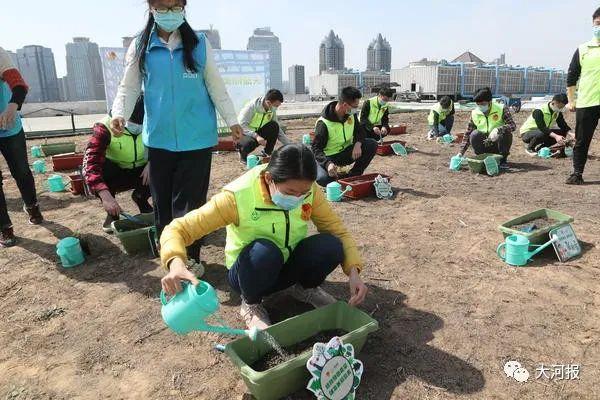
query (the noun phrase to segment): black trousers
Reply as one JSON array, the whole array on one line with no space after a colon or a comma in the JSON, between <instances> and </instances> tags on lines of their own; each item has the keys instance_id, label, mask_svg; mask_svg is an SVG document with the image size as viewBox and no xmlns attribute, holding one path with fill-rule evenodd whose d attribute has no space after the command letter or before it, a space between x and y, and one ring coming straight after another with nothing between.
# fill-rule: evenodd
<instances>
[{"instance_id":1,"label":"black trousers","mask_svg":"<svg viewBox=\"0 0 600 400\"><path fill-rule=\"evenodd\" d=\"M378 144L375 140L367 138L362 141L362 154L360 158L356 160L353 160L352 155L354 145L350 146L340 153L328 157L328 160L338 166L345 166L354 163L354 165L348 175L351 176L361 176L370 164L376 153ZM335 180L335 178L330 177L326 169L322 165L318 165L317 183L323 187Z\"/></svg>"},{"instance_id":2,"label":"black trousers","mask_svg":"<svg viewBox=\"0 0 600 400\"><path fill-rule=\"evenodd\" d=\"M524 134L522 137L523 142L528 143L528 150L533 151L537 151L543 147L550 147L556 145L556 140L549 135L551 134L546 134L538 130L534 130ZM566 137L567 132L559 129L554 129L550 132Z\"/></svg>"},{"instance_id":3,"label":"black trousers","mask_svg":"<svg viewBox=\"0 0 600 400\"><path fill-rule=\"evenodd\" d=\"M156 226L159 237L166 226L175 218L181 217L191 211L200 207L206 203L211 171L212 148L191 151L177 152L153 148L149 148L149 156L151 180L150 187L153 200ZM198 261L202 240L199 240L187 249L188 258Z\"/></svg>"},{"instance_id":4,"label":"black trousers","mask_svg":"<svg viewBox=\"0 0 600 400\"><path fill-rule=\"evenodd\" d=\"M587 160L589 148L600 117L600 106L594 106L596 107L581 108L576 110L576 130L575 134L576 138L576 142L573 151L573 166L575 174L583 174Z\"/></svg>"},{"instance_id":5,"label":"black trousers","mask_svg":"<svg viewBox=\"0 0 600 400\"><path fill-rule=\"evenodd\" d=\"M264 150L267 155L271 155L277 142L279 133L279 126L275 121L271 121L256 131L256 134L264 138L267 142ZM255 138L244 135L240 141L238 147L242 156L242 160L245 160L247 156L259 146L258 142Z\"/></svg>"},{"instance_id":6,"label":"black trousers","mask_svg":"<svg viewBox=\"0 0 600 400\"><path fill-rule=\"evenodd\" d=\"M145 166L129 169L122 168L106 158L103 170L103 179L113 197L118 193L127 192L125 191L133 190L131 197L138 207L141 213L149 213L153 211L152 207L149 205L148 201L151 195L149 186L144 185L141 176Z\"/></svg>"},{"instance_id":7,"label":"black trousers","mask_svg":"<svg viewBox=\"0 0 600 400\"><path fill-rule=\"evenodd\" d=\"M23 131L13 136L0 138L0 151L4 157L7 163L12 176L15 180L24 202L27 207L31 207L37 205L37 198L34 178L28 164L27 150L24 132ZM11 227L12 223L8 214L6 200L2 186L3 178L0 170L0 229Z\"/></svg>"},{"instance_id":8,"label":"black trousers","mask_svg":"<svg viewBox=\"0 0 600 400\"><path fill-rule=\"evenodd\" d=\"M487 135L476 130L470 134L470 143L476 155L487 153L504 155L504 162L509 155L512 144L513 138L512 134L504 134L500 135L497 142L490 143L486 141Z\"/></svg>"}]
</instances>

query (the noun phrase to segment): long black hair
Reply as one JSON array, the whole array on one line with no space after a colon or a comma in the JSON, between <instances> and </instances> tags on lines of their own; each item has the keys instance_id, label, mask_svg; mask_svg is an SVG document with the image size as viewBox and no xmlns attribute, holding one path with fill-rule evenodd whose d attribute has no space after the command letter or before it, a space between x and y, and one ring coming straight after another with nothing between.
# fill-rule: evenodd
<instances>
[{"instance_id":1,"label":"long black hair","mask_svg":"<svg viewBox=\"0 0 600 400\"><path fill-rule=\"evenodd\" d=\"M193 53L200 40L187 21L186 19L185 21L179 28L180 34L182 39L184 55L184 65L189 72L198 73L198 68ZM155 20L151 11L149 11L149 17L146 25L143 31L138 35L136 47L136 57L139 62L139 70L143 76L145 73L145 64L146 52L149 44L150 36L155 24ZM153 0L147 0L149 8L152 6ZM187 0L182 1L183 6L187 6Z\"/></svg>"},{"instance_id":2,"label":"long black hair","mask_svg":"<svg viewBox=\"0 0 600 400\"><path fill-rule=\"evenodd\" d=\"M315 158L311 150L307 147L301 144L288 144L274 151L270 161L266 169L271 175L275 183L279 183L294 179L299 180L315 181L317 176L317 166Z\"/></svg>"}]
</instances>

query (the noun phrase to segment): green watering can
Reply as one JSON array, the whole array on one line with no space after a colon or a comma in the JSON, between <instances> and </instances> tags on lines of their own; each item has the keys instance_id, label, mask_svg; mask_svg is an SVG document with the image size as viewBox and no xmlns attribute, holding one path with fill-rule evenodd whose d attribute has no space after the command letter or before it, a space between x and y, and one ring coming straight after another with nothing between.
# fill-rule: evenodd
<instances>
[{"instance_id":1,"label":"green watering can","mask_svg":"<svg viewBox=\"0 0 600 400\"><path fill-rule=\"evenodd\" d=\"M310 146L312 141L311 140L311 136L308 134L304 134L302 138L302 143L307 146Z\"/></svg>"},{"instance_id":2,"label":"green watering can","mask_svg":"<svg viewBox=\"0 0 600 400\"><path fill-rule=\"evenodd\" d=\"M47 181L49 190L52 192L61 192L65 191L65 184L62 176L57 174L53 174L55 175L50 176Z\"/></svg>"},{"instance_id":3,"label":"green watering can","mask_svg":"<svg viewBox=\"0 0 600 400\"><path fill-rule=\"evenodd\" d=\"M345 194L353 189L349 186L344 190L342 190L342 185L337 182L332 182L327 185L326 190L326 196L328 201L335 202L340 202Z\"/></svg>"},{"instance_id":4,"label":"green watering can","mask_svg":"<svg viewBox=\"0 0 600 400\"><path fill-rule=\"evenodd\" d=\"M404 146L400 143L394 143L390 145L395 154L401 156L407 156L408 154L408 152L405 146Z\"/></svg>"},{"instance_id":5,"label":"green watering can","mask_svg":"<svg viewBox=\"0 0 600 400\"><path fill-rule=\"evenodd\" d=\"M46 162L43 160L36 160L33 164L33 169L35 173L39 173L42 174L46 172Z\"/></svg>"},{"instance_id":6,"label":"green watering can","mask_svg":"<svg viewBox=\"0 0 600 400\"><path fill-rule=\"evenodd\" d=\"M81 245L79 239L72 237L68 237L59 241L57 245L57 250L56 252L59 257L64 268L72 268L77 266L83 263L85 259Z\"/></svg>"},{"instance_id":7,"label":"green watering can","mask_svg":"<svg viewBox=\"0 0 600 400\"><path fill-rule=\"evenodd\" d=\"M446 144L450 144L454 142L455 138L455 137L450 134L444 134L446 135L442 136L442 142Z\"/></svg>"},{"instance_id":8,"label":"green watering can","mask_svg":"<svg viewBox=\"0 0 600 400\"><path fill-rule=\"evenodd\" d=\"M552 154L551 149L547 147L544 147L540 149L538 153L538 156L542 158L547 159L551 158Z\"/></svg>"},{"instance_id":9,"label":"green watering can","mask_svg":"<svg viewBox=\"0 0 600 400\"><path fill-rule=\"evenodd\" d=\"M573 157L573 153L574 153L573 147L569 146L566 146L564 150L566 157L570 157L569 158Z\"/></svg>"},{"instance_id":10,"label":"green watering can","mask_svg":"<svg viewBox=\"0 0 600 400\"><path fill-rule=\"evenodd\" d=\"M456 155L452 157L450 161L450 170L455 171L459 171L461 168L465 160L465 158L460 156L461 155Z\"/></svg>"},{"instance_id":11,"label":"green watering can","mask_svg":"<svg viewBox=\"0 0 600 400\"><path fill-rule=\"evenodd\" d=\"M546 243L540 246L534 246L538 248L532 252L529 251L530 241L525 237L521 235L511 235L506 238L505 241L498 246L497 251L498 256L511 266L525 266L532 258L534 256L552 244L557 239L553 239Z\"/></svg>"},{"instance_id":12,"label":"green watering can","mask_svg":"<svg viewBox=\"0 0 600 400\"><path fill-rule=\"evenodd\" d=\"M256 340L258 333L258 329L247 330L235 329L229 327L209 325L205 320L217 312L219 308L219 301L214 288L207 282L201 281L197 286L187 282L182 282L183 290L179 293L168 300L163 290L160 295L162 304L161 315L166 325L177 334L184 335L194 331L212 332L233 335L249 336L252 340Z\"/></svg>"},{"instance_id":13,"label":"green watering can","mask_svg":"<svg viewBox=\"0 0 600 400\"><path fill-rule=\"evenodd\" d=\"M37 158L42 158L43 156L42 151L40 146L32 146L31 149L31 153L32 157Z\"/></svg>"}]
</instances>

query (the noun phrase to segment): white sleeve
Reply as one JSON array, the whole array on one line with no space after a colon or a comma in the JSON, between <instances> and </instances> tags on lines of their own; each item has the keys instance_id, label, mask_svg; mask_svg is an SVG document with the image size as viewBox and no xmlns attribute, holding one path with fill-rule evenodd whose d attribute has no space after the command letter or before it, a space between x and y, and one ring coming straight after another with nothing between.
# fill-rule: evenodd
<instances>
[{"instance_id":1,"label":"white sleeve","mask_svg":"<svg viewBox=\"0 0 600 400\"><path fill-rule=\"evenodd\" d=\"M5 51L1 46L0 48L0 75L1 75L8 70L12 69L16 69L16 67L13 63L11 58L7 51Z\"/></svg>"},{"instance_id":2,"label":"white sleeve","mask_svg":"<svg viewBox=\"0 0 600 400\"><path fill-rule=\"evenodd\" d=\"M112 117L121 117L128 120L133 112L138 98L141 92L142 78L139 68L139 62L136 56L136 39L131 44L127 52L125 62L125 70L123 78L120 84L114 101L112 107Z\"/></svg>"},{"instance_id":3,"label":"white sleeve","mask_svg":"<svg viewBox=\"0 0 600 400\"><path fill-rule=\"evenodd\" d=\"M229 127L238 124L237 118L233 104L214 59L212 48L208 40L205 40L206 46L206 64L204 72L204 76L205 82L208 92L220 115L225 121Z\"/></svg>"}]
</instances>

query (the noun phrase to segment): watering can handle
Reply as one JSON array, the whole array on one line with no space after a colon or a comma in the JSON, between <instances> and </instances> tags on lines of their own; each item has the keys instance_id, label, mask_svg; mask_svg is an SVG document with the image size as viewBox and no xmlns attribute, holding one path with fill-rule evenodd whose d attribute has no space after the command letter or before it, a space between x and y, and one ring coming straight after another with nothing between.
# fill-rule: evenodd
<instances>
[{"instance_id":1,"label":"watering can handle","mask_svg":"<svg viewBox=\"0 0 600 400\"><path fill-rule=\"evenodd\" d=\"M166 305L171 299L167 300L166 298L166 294L163 289L160 293L160 298L162 305Z\"/></svg>"},{"instance_id":2,"label":"watering can handle","mask_svg":"<svg viewBox=\"0 0 600 400\"><path fill-rule=\"evenodd\" d=\"M500 244L497 249L497 255L503 260L507 259L506 258L506 248L505 250L506 243L504 242Z\"/></svg>"}]
</instances>

